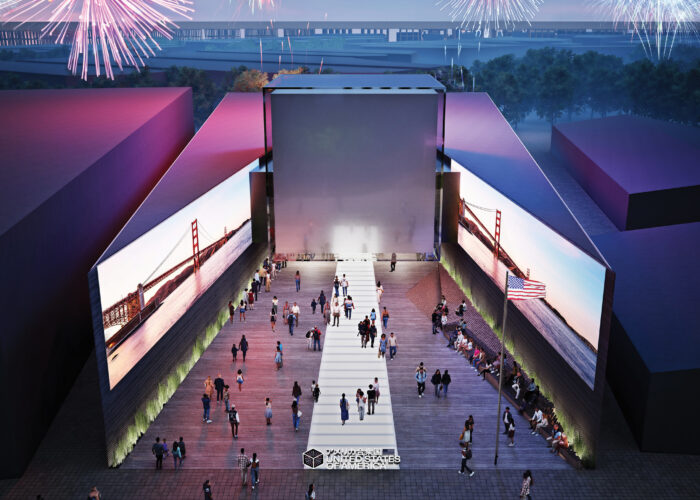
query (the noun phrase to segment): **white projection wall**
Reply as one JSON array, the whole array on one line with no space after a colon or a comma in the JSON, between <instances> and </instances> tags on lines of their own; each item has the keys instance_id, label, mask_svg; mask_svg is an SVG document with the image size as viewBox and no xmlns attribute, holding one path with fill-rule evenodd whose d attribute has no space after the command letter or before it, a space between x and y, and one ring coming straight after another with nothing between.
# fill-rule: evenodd
<instances>
[{"instance_id":1,"label":"white projection wall","mask_svg":"<svg viewBox=\"0 0 700 500\"><path fill-rule=\"evenodd\" d=\"M274 207L277 252L349 253L370 252L427 252L432 250L434 238L436 141L438 94L431 90L356 90L343 91L301 90L277 90L272 95L272 132L274 172Z\"/></svg>"}]
</instances>

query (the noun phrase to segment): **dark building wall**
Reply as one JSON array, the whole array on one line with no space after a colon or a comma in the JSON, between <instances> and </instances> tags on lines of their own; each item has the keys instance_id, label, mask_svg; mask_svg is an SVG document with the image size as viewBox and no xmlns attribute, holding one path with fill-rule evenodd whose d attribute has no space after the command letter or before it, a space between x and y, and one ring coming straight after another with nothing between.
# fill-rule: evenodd
<instances>
[{"instance_id":1,"label":"dark building wall","mask_svg":"<svg viewBox=\"0 0 700 500\"><path fill-rule=\"evenodd\" d=\"M193 134L191 92L186 92L138 130L57 192L34 211L0 237L0 261L7 263L0 269L0 302L3 306L3 326L0 338L0 367L3 407L17 409L0 412L0 426L13 431L7 433L5 447L13 452L0 454L0 477L15 477L23 472L92 349L90 302L86 277L91 267L182 149Z\"/></svg>"},{"instance_id":2,"label":"dark building wall","mask_svg":"<svg viewBox=\"0 0 700 500\"><path fill-rule=\"evenodd\" d=\"M605 298L603 309L595 387L592 391L548 342L510 301L508 305L508 317L506 331L507 338L513 340L516 352L526 361L526 367L536 373L538 386L546 388L554 398L558 412L566 415L568 421L577 430L595 457L599 432L600 416L603 395L612 292L613 275L606 276ZM502 320L504 297L503 289L495 285L492 281L458 244L445 243L442 248L442 255L449 267L455 271L465 285L470 288L474 301L478 308L495 318L500 328Z\"/></svg>"},{"instance_id":3,"label":"dark building wall","mask_svg":"<svg viewBox=\"0 0 700 500\"><path fill-rule=\"evenodd\" d=\"M268 240L267 199L267 191L266 178L272 183L272 173L267 173L263 171L250 172L251 206L251 229L253 242L267 244Z\"/></svg>"},{"instance_id":4,"label":"dark building wall","mask_svg":"<svg viewBox=\"0 0 700 500\"><path fill-rule=\"evenodd\" d=\"M629 194L611 178L555 127L552 127L551 151L554 155L563 160L569 171L576 180L599 206L616 226L622 231L626 228L628 212Z\"/></svg>"},{"instance_id":5,"label":"dark building wall","mask_svg":"<svg viewBox=\"0 0 700 500\"><path fill-rule=\"evenodd\" d=\"M119 382L114 388L110 390L104 337L102 331L102 314L96 268L92 270L89 277L92 301L92 315L99 378L105 429L107 460L108 465L114 465L112 458L117 445L126 433L128 427L134 423L135 414L145 409L146 403L158 395L158 387L177 366L191 356L195 341L218 316L231 300L235 299L243 289L247 287L255 269L259 267L267 254L267 245L253 243L184 314Z\"/></svg>"},{"instance_id":6,"label":"dark building wall","mask_svg":"<svg viewBox=\"0 0 700 500\"><path fill-rule=\"evenodd\" d=\"M694 397L688 397L696 387L700 387L700 369L651 373L619 321L613 316L609 346L609 363L606 377L635 438L642 451L696 454L700 453L700 437L697 433L684 431L700 411L700 400ZM664 422L668 422L670 418L677 419L680 425L679 429L682 433L682 439L672 439L667 432L663 431Z\"/></svg>"},{"instance_id":7,"label":"dark building wall","mask_svg":"<svg viewBox=\"0 0 700 500\"><path fill-rule=\"evenodd\" d=\"M668 189L634 194L630 196L626 225L625 229L629 230L647 228L667 225L696 222L700 221L700 186L689 186L684 188Z\"/></svg>"},{"instance_id":8,"label":"dark building wall","mask_svg":"<svg viewBox=\"0 0 700 500\"><path fill-rule=\"evenodd\" d=\"M442 242L451 243L457 243L458 239L460 188L460 172L444 172L443 195L442 218Z\"/></svg>"}]
</instances>

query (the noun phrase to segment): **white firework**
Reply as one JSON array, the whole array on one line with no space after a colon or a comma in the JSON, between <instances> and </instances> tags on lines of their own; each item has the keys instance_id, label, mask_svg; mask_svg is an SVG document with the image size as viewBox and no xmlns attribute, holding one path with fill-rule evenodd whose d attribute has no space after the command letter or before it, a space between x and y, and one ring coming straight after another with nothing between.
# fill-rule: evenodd
<instances>
[{"instance_id":1,"label":"white firework","mask_svg":"<svg viewBox=\"0 0 700 500\"><path fill-rule=\"evenodd\" d=\"M529 22L536 15L543 0L439 0L437 4L441 10L448 11L453 22L459 23L460 27L485 32L492 28L498 30L514 26L518 22Z\"/></svg>"},{"instance_id":2,"label":"white firework","mask_svg":"<svg viewBox=\"0 0 700 500\"><path fill-rule=\"evenodd\" d=\"M695 25L700 19L700 0L594 0L593 5L604 14L611 18L617 24L625 24L636 35L642 45L647 57L662 60L670 57L673 46L678 37L696 33Z\"/></svg>"}]
</instances>

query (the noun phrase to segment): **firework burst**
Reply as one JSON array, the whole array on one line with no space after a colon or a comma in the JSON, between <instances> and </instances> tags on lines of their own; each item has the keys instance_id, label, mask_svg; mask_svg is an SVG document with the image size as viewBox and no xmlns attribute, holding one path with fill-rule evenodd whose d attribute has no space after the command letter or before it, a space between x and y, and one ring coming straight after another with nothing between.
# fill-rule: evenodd
<instances>
[{"instance_id":1,"label":"firework burst","mask_svg":"<svg viewBox=\"0 0 700 500\"><path fill-rule=\"evenodd\" d=\"M594 0L594 6L605 14L611 17L616 24L624 24L637 35L647 57L660 60L670 57L672 49L677 37L696 33L695 22L700 19L700 0Z\"/></svg>"},{"instance_id":2,"label":"firework burst","mask_svg":"<svg viewBox=\"0 0 700 500\"><path fill-rule=\"evenodd\" d=\"M484 33L489 29L493 28L497 30L512 26L517 22L529 22L536 14L543 0L439 0L436 4L440 9L448 12L453 22L459 23L462 28L473 29Z\"/></svg>"},{"instance_id":3,"label":"firework burst","mask_svg":"<svg viewBox=\"0 0 700 500\"><path fill-rule=\"evenodd\" d=\"M87 79L89 65L92 58L96 75L100 77L102 64L106 77L114 79L112 64L116 64L121 71L124 66L132 66L138 69L144 65L144 59L155 54L154 49L161 49L156 38L161 37L172 39L172 28L178 27L163 13L168 12L189 18L191 1L187 0L11 0L4 3L7 13L6 21L20 20L24 22L45 20L48 15L48 21L41 30L41 36L62 44L72 39L72 45L67 66L75 75L81 65L81 79Z\"/></svg>"},{"instance_id":4,"label":"firework burst","mask_svg":"<svg viewBox=\"0 0 700 500\"><path fill-rule=\"evenodd\" d=\"M252 13L256 13L256 7L258 11L261 11L273 9L275 6L274 0L247 0Z\"/></svg>"}]
</instances>

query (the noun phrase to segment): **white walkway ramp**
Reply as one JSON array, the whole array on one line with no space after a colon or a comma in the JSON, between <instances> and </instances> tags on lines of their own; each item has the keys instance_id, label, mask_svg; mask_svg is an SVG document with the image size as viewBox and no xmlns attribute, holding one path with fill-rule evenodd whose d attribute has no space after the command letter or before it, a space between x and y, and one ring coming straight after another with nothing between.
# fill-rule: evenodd
<instances>
[{"instance_id":1,"label":"white walkway ramp","mask_svg":"<svg viewBox=\"0 0 700 500\"><path fill-rule=\"evenodd\" d=\"M355 306L351 319L346 319L342 313L339 327L328 326L326 335L318 379L321 395L318 402L314 406L307 450L316 449L324 454L324 464L319 468L356 468L346 462L340 464L329 456L329 450L360 450L371 449L371 453L377 453L387 456L397 454L397 448L385 358L378 358L379 339L381 335L381 315L376 294L376 284L372 261L340 261L336 273L341 280L344 273L349 282L348 294L352 297ZM364 420L360 422L354 395L359 387L365 392L376 376L379 380L380 396L374 415L365 415ZM374 348L361 348L357 325L364 317L369 315L373 307L377 313L376 325L378 332ZM349 403L349 420L341 426L339 403L343 392ZM385 468L399 468L391 460L379 459L374 463L383 462Z\"/></svg>"}]
</instances>

